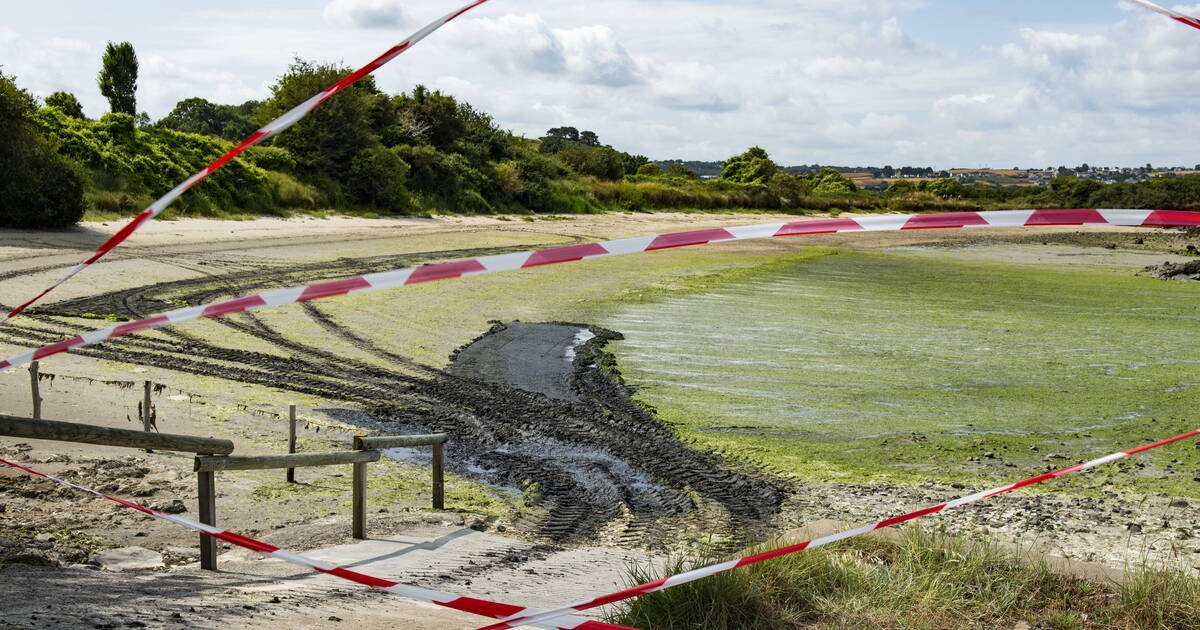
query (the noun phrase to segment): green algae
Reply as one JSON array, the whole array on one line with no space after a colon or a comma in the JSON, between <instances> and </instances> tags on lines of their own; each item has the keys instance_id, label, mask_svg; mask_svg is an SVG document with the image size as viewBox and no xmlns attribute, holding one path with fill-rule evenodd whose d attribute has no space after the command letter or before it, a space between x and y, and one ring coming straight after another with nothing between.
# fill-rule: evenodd
<instances>
[{"instance_id":1,"label":"green algae","mask_svg":"<svg viewBox=\"0 0 1200 630\"><path fill-rule=\"evenodd\" d=\"M751 457L781 471L812 480L993 482L1054 468L1199 428L1193 409L1200 386L1200 358L1193 341L1200 315L1200 294L1195 286L1101 271L983 262L961 262L897 253L842 253L735 279L708 290L657 293L652 300L631 300L596 323L624 333L627 339L612 346L626 380L638 389L637 398L699 445ZM1064 483L1078 493L1122 489L1200 497L1200 450L1185 442Z\"/></svg>"}]
</instances>

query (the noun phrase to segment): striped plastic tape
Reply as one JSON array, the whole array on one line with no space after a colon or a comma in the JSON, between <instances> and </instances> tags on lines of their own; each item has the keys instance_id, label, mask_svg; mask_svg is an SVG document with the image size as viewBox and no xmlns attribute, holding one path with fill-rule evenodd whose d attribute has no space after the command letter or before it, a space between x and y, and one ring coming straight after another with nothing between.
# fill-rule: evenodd
<instances>
[{"instance_id":1,"label":"striped plastic tape","mask_svg":"<svg viewBox=\"0 0 1200 630\"><path fill-rule=\"evenodd\" d=\"M181 195L248 148L264 141L278 134L297 122L326 100L355 82L386 64L446 24L489 0L476 0L462 8L428 25L368 64L260 129L224 155L186 180L157 200L98 248L92 255L71 269L57 281L29 300L18 306L0 319L0 325L21 313L42 298L100 259L131 236L145 223L155 218ZM1145 0L1130 0L1189 26L1200 28L1200 20L1165 8Z\"/></svg>"},{"instance_id":2,"label":"striped plastic tape","mask_svg":"<svg viewBox=\"0 0 1200 630\"><path fill-rule=\"evenodd\" d=\"M1195 18L1166 8L1145 0L1130 0L1149 9L1169 17L1181 23L1200 29L1200 19Z\"/></svg>"},{"instance_id":3,"label":"striped plastic tape","mask_svg":"<svg viewBox=\"0 0 1200 630\"><path fill-rule=\"evenodd\" d=\"M338 567L298 554L286 551L269 544L181 517L157 511L29 468L0 458L0 463L98 497L115 502L153 517L180 525L243 548L299 566L393 594L424 602L495 619L507 618L515 614L527 614L527 609L517 606L461 596L399 583ZM536 627L563 630L637 630L630 628L567 615L547 624L537 623Z\"/></svg>"},{"instance_id":4,"label":"striped plastic tape","mask_svg":"<svg viewBox=\"0 0 1200 630\"><path fill-rule=\"evenodd\" d=\"M1094 225L1161 227L1170 226L1200 226L1200 212L1175 211L1070 209L1066 210L1023 210L934 214L896 215L810 220L703 230L585 244L470 259L389 271L280 290L172 311L144 319L90 332L0 361L0 369L15 367L71 350L142 331L194 320L360 292L373 291L439 280L522 269L538 266L727 241L849 232L958 228Z\"/></svg>"},{"instance_id":5,"label":"striped plastic tape","mask_svg":"<svg viewBox=\"0 0 1200 630\"><path fill-rule=\"evenodd\" d=\"M142 225L156 217L188 190L249 148L265 141L292 126L328 99L385 65L441 27L488 0L476 0L462 8L429 24L369 63L261 128L232 149L155 201L104 243L92 254L82 262L71 269L57 281L29 300L18 306L0 319L0 324L18 315L39 300L100 259L135 233Z\"/></svg>"},{"instance_id":6,"label":"striped plastic tape","mask_svg":"<svg viewBox=\"0 0 1200 630\"><path fill-rule=\"evenodd\" d=\"M809 541L705 567L640 585L618 592L541 613L525 613L478 630L499 630L552 621L558 615L575 613L660 591L745 566L796 553L906 522L918 518L943 511L1112 462L1129 456L1199 436L1200 430L1181 435L1031 478L1002 487L984 491L903 515Z\"/></svg>"}]
</instances>

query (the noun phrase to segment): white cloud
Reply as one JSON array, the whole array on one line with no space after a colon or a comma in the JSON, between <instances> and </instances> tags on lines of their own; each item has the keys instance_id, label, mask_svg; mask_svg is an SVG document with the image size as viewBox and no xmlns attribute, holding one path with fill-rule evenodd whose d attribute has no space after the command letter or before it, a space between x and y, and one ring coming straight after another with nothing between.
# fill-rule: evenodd
<instances>
[{"instance_id":1,"label":"white cloud","mask_svg":"<svg viewBox=\"0 0 1200 630\"><path fill-rule=\"evenodd\" d=\"M892 16L884 21L880 27L880 34L884 41L892 45L907 48L914 46L914 42L901 26L898 17Z\"/></svg>"},{"instance_id":2,"label":"white cloud","mask_svg":"<svg viewBox=\"0 0 1200 630\"><path fill-rule=\"evenodd\" d=\"M612 29L602 24L571 29L553 31L560 41L565 55L567 68L584 82L615 87L622 87L637 84L643 82L643 73L638 64L618 41Z\"/></svg>"},{"instance_id":3,"label":"white cloud","mask_svg":"<svg viewBox=\"0 0 1200 630\"><path fill-rule=\"evenodd\" d=\"M333 0L325 6L323 14L326 20L335 24L365 28L389 28L403 26L406 22L402 0Z\"/></svg>"},{"instance_id":4,"label":"white cloud","mask_svg":"<svg viewBox=\"0 0 1200 630\"><path fill-rule=\"evenodd\" d=\"M1095 54L1109 44L1105 37L1098 35L1084 35L1072 33L1045 31L1024 28L1019 31L1024 44L1007 44L1001 48L1002 54L1018 66L1030 70L1059 72L1077 70L1095 59Z\"/></svg>"},{"instance_id":5,"label":"white cloud","mask_svg":"<svg viewBox=\"0 0 1200 630\"><path fill-rule=\"evenodd\" d=\"M565 124L593 130L617 148L657 157L721 159L759 143L783 163L976 165L985 160L1000 164L1091 163L1196 163L1196 152L1187 130L1194 124L1193 103L1200 99L1200 36L1193 30L1152 13L1111 0L1094 4L1076 23L1062 11L1031 12L1001 3L954 3L955 11L940 11L932 0L861 0L844 4L817 0L763 0L753 3L682 0L607 0L599 12L560 0L523 0L519 3L488 3L453 23L375 74L381 88L395 93L422 83L462 97L505 127L532 136ZM172 2L127 33L114 30L99 4L85 3L69 13L54 9L53 3L15 3L0 31L0 64L40 97L60 88L76 93L92 116L107 109L94 84L101 50L106 39L132 39L144 63L138 103L156 119L181 99L194 96L232 103L261 97L293 56L357 67L395 43L395 34L365 32L363 26L421 25L447 10L442 3L407 0L295 0L283 8L263 9L228 0L215 0L204 8Z\"/></svg>"},{"instance_id":6,"label":"white cloud","mask_svg":"<svg viewBox=\"0 0 1200 630\"><path fill-rule=\"evenodd\" d=\"M496 68L511 74L525 74L531 72L546 74L563 74L567 69L567 61L563 43L541 17L535 14L514 15L508 14L499 18L474 20L470 25L477 32L468 34L467 42L484 50L487 58Z\"/></svg>"},{"instance_id":7,"label":"white cloud","mask_svg":"<svg viewBox=\"0 0 1200 630\"><path fill-rule=\"evenodd\" d=\"M885 67L883 61L876 59L854 59L838 56L814 59L804 63L801 70L807 76L818 79L840 79L860 77L881 72Z\"/></svg>"}]
</instances>

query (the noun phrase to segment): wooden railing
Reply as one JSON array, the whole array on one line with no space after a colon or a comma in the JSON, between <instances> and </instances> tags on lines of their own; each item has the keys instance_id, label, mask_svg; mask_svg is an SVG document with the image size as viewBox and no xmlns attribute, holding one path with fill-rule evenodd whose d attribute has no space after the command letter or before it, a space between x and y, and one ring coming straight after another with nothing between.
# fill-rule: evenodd
<instances>
[{"instance_id":1,"label":"wooden railing","mask_svg":"<svg viewBox=\"0 0 1200 630\"><path fill-rule=\"evenodd\" d=\"M199 522L216 527L216 471L287 469L349 464L353 466L353 537L360 540L366 538L367 464L381 460L383 449L422 446L433 446L433 508L444 509L444 446L448 440L447 434L418 436L354 437L353 450L349 451L260 456L230 456L236 446L230 440L119 429L82 424L17 417L0 414L0 436L102 445L140 449L195 453L194 470L197 476ZM217 540L203 533L200 537L201 567L207 570L216 570ZM289 451L294 449L294 419L290 425ZM289 475L288 482L295 478Z\"/></svg>"}]
</instances>

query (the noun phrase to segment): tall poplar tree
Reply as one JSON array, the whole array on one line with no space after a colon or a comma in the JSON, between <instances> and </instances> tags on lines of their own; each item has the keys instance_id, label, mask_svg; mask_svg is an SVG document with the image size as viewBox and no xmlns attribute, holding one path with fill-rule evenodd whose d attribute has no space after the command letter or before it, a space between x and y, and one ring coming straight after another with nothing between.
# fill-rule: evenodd
<instances>
[{"instance_id":1,"label":"tall poplar tree","mask_svg":"<svg viewBox=\"0 0 1200 630\"><path fill-rule=\"evenodd\" d=\"M138 70L138 61L133 47L128 41L116 44L109 42L102 57L102 68L99 74L98 81L101 93L109 101L111 112L136 116L136 97Z\"/></svg>"}]
</instances>

